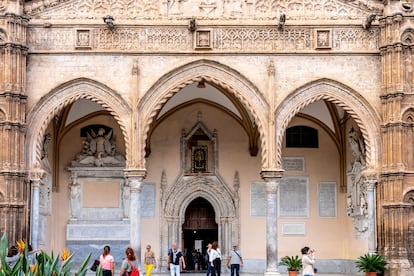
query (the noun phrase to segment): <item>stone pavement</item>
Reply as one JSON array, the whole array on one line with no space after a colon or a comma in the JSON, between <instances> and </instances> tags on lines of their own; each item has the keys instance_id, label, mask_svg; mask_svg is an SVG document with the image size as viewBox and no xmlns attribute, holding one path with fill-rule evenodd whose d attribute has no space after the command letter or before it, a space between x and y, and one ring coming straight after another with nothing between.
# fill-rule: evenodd
<instances>
[{"instance_id":1,"label":"stone pavement","mask_svg":"<svg viewBox=\"0 0 414 276\"><path fill-rule=\"evenodd\" d=\"M323 273L319 273L316 275L331 276L362 276L365 274L338 274L326 273L328 274ZM181 276L205 276L205 273L203 272L196 273L192 272L185 272L185 271L181 273ZM240 276L263 276L263 273L246 273L242 272L241 271ZM157 273L152 273L153 276L169 276L169 272L155 272ZM95 275L95 272L88 270L88 271L87 275L90 276ZM230 276L230 273L221 273L221 275L226 276ZM285 272L281 272L281 276L286 276L289 275ZM115 276L119 276L119 271L115 270ZM144 275L146 274L142 274L140 275ZM299 274L299 276L303 275Z\"/></svg>"}]
</instances>

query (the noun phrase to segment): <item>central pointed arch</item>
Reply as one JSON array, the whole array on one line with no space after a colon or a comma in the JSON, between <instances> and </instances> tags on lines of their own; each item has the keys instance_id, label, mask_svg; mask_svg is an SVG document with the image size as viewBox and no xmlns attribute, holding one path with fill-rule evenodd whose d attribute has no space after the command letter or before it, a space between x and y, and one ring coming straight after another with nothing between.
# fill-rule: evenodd
<instances>
[{"instance_id":1,"label":"central pointed arch","mask_svg":"<svg viewBox=\"0 0 414 276\"><path fill-rule=\"evenodd\" d=\"M333 103L343 108L356 122L362 133L366 147L366 161L368 169L375 169L378 167L381 145L380 136L380 117L367 100L351 88L330 79L321 79L312 82L301 87L287 97L282 103L276 111L276 143L277 147L276 160L277 165L281 167L281 154L283 136L290 121L303 108L310 104L319 100L325 100Z\"/></svg>"},{"instance_id":2,"label":"central pointed arch","mask_svg":"<svg viewBox=\"0 0 414 276\"><path fill-rule=\"evenodd\" d=\"M262 152L262 164L267 164L266 143L268 132L266 126L267 115L269 111L269 106L263 95L253 83L240 73L226 65L214 61L202 59L187 64L179 67L171 71L162 77L151 87L138 104L139 116L137 121L143 135L139 137L138 150L137 154L140 158L138 167L145 167L145 143L151 123L155 119L165 103L180 90L189 84L203 80L216 87L227 91L240 101L252 115L260 133L260 141Z\"/></svg>"}]
</instances>

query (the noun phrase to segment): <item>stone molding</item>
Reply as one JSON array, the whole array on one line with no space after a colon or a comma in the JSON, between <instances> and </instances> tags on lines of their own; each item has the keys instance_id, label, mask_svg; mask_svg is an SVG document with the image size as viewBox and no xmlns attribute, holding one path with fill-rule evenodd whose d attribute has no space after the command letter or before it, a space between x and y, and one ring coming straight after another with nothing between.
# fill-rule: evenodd
<instances>
[{"instance_id":1,"label":"stone molding","mask_svg":"<svg viewBox=\"0 0 414 276\"><path fill-rule=\"evenodd\" d=\"M150 0L140 1L136 0L128 1L111 0L107 1L90 0L86 1L62 0L45 0L41 1L29 1L24 6L24 11L29 17L37 19L61 19L68 20L81 19L88 20L101 19L103 15L109 14L115 18L122 18L122 20L151 20L163 18L174 19L187 19L195 16L199 19L240 20L240 18L257 19L275 19L282 13L286 13L287 20L296 20L300 19L317 20L360 19L364 18L371 13L382 14L383 5L378 1L348 0L333 0L329 1L319 0L308 1L302 0L281 1L277 0L252 0L246 1L236 0L226 1L208 0L186 1L172 1Z\"/></svg>"},{"instance_id":2,"label":"stone molding","mask_svg":"<svg viewBox=\"0 0 414 276\"><path fill-rule=\"evenodd\" d=\"M189 32L186 26L120 26L111 30L104 28L93 27L75 28L71 26L53 27L49 28L35 27L28 28L27 43L31 53L42 52L68 52L88 51L109 52L140 52L149 53L161 51L165 52L184 53L196 52L221 53L292 53L318 53L322 50L338 53L379 53L380 31L379 27L372 27L368 30L364 30L358 25L346 27L342 26L332 27L328 29L318 26L289 26L281 30L276 26L253 26L249 27L237 26L232 27L226 26L219 26L209 27L211 40L207 48L196 47L197 33L206 30L197 30L193 33ZM320 43L319 31L328 34L326 42Z\"/></svg>"}]
</instances>

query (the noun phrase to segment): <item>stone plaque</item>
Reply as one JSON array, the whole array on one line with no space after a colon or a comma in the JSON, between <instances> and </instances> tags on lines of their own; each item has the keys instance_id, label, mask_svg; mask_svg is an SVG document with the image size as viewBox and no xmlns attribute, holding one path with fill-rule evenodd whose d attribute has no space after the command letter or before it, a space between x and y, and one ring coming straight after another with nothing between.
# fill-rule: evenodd
<instances>
[{"instance_id":1,"label":"stone plaque","mask_svg":"<svg viewBox=\"0 0 414 276\"><path fill-rule=\"evenodd\" d=\"M120 186L119 182L103 181L85 181L82 186L82 208L119 208L120 204Z\"/></svg>"},{"instance_id":2,"label":"stone plaque","mask_svg":"<svg viewBox=\"0 0 414 276\"><path fill-rule=\"evenodd\" d=\"M142 188L141 195L141 205L142 217L154 217L155 215L155 183L145 183Z\"/></svg>"},{"instance_id":3,"label":"stone plaque","mask_svg":"<svg viewBox=\"0 0 414 276\"><path fill-rule=\"evenodd\" d=\"M308 184L309 180L308 177L284 177L280 183L279 192L279 213L280 217L309 217L309 193Z\"/></svg>"},{"instance_id":4,"label":"stone plaque","mask_svg":"<svg viewBox=\"0 0 414 276\"><path fill-rule=\"evenodd\" d=\"M315 29L316 43L315 48L320 49L328 49L332 48L332 44L331 31L330 29L317 29L316 31Z\"/></svg>"},{"instance_id":5,"label":"stone plaque","mask_svg":"<svg viewBox=\"0 0 414 276\"><path fill-rule=\"evenodd\" d=\"M303 222L286 222L282 224L282 234L285 235L305 235L306 233L306 224Z\"/></svg>"},{"instance_id":6,"label":"stone plaque","mask_svg":"<svg viewBox=\"0 0 414 276\"><path fill-rule=\"evenodd\" d=\"M319 211L319 216L322 217L336 217L337 215L336 200L337 196L336 191L336 183L334 182L322 182L318 184L318 189Z\"/></svg>"},{"instance_id":7,"label":"stone plaque","mask_svg":"<svg viewBox=\"0 0 414 276\"><path fill-rule=\"evenodd\" d=\"M253 182L255 183L251 183L250 188L250 215L253 216L266 216L266 198L265 183L263 182Z\"/></svg>"},{"instance_id":8,"label":"stone plaque","mask_svg":"<svg viewBox=\"0 0 414 276\"><path fill-rule=\"evenodd\" d=\"M291 171L304 172L305 168L304 157L283 157L283 169L286 171Z\"/></svg>"},{"instance_id":9,"label":"stone plaque","mask_svg":"<svg viewBox=\"0 0 414 276\"><path fill-rule=\"evenodd\" d=\"M208 30L196 30L194 34L195 35L194 44L195 49L211 49L212 47L211 30L207 29Z\"/></svg>"}]
</instances>

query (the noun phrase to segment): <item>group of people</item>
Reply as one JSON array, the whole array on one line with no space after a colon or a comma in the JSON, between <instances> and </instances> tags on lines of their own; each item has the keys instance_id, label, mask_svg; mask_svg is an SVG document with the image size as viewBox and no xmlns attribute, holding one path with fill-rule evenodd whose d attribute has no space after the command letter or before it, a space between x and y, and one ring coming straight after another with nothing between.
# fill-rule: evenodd
<instances>
[{"instance_id":1,"label":"group of people","mask_svg":"<svg viewBox=\"0 0 414 276\"><path fill-rule=\"evenodd\" d=\"M207 265L207 269L206 276L220 276L221 274L222 257L217 240L212 243L207 245L206 256ZM167 268L170 272L171 276L180 276L181 266L184 270L186 268L186 264L185 259L181 250L177 247L177 243L173 243L171 247L168 252L167 264ZM234 272L238 276L239 276L240 268L243 264L243 260L237 244L233 244L233 250L229 252L229 255L227 261L227 266L231 271L231 276L234 276Z\"/></svg>"},{"instance_id":2,"label":"group of people","mask_svg":"<svg viewBox=\"0 0 414 276\"><path fill-rule=\"evenodd\" d=\"M125 251L125 258L122 262L120 270L120 276L127 276L131 275L132 271L137 270L138 268L138 262L134 251L131 247L127 247ZM102 272L102 276L114 276L114 259L112 255L110 255L110 248L107 244L103 250L103 252L100 256L99 261L99 265ZM144 264L146 271L146 276L151 276L153 268L156 268L156 260L154 252L151 250L151 246L147 244L146 251L144 257Z\"/></svg>"}]
</instances>

